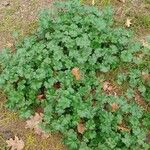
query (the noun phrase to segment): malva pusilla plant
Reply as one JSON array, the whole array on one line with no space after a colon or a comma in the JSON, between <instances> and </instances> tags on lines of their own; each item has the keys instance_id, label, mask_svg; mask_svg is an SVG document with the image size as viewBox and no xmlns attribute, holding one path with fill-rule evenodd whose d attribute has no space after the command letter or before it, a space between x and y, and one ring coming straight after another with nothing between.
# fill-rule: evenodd
<instances>
[{"instance_id":1,"label":"malva pusilla plant","mask_svg":"<svg viewBox=\"0 0 150 150\"><path fill-rule=\"evenodd\" d=\"M82 5L78 0L69 2L62 2L56 3L53 11L46 10L41 13L39 20L39 26L35 33L25 38L15 46L15 50L5 49L0 54L1 71L0 76L0 84L6 95L7 99L6 105L10 109L19 113L21 117L27 118L34 114L37 108L43 109L43 119L42 128L47 132L58 132L62 134L64 138L64 142L70 150L125 150L129 149L136 150L149 150L149 145L146 139L150 125L149 111L144 109L143 107L136 103L134 94L136 90L148 106L150 98L150 80L143 78L143 74L148 76L150 72L149 51L149 46L144 47L141 42L134 40L132 33L123 28L114 25L112 9L108 7L102 10L99 10L93 6ZM113 78L118 86L125 87L120 94L107 94L103 89L102 81L106 81L105 76L107 74L113 71L117 72ZM115 104L115 111L111 108Z\"/></svg>"}]
</instances>

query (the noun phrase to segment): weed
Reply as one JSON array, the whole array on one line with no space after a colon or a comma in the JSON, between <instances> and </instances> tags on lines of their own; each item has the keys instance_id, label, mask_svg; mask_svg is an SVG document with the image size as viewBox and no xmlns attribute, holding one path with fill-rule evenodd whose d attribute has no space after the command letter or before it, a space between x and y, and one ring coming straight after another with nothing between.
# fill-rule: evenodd
<instances>
[{"instance_id":1,"label":"weed","mask_svg":"<svg viewBox=\"0 0 150 150\"><path fill-rule=\"evenodd\" d=\"M81 5L78 0L68 2L61 2L56 4L55 15L53 11L45 10L41 15L39 21L39 26L36 32L32 35L26 38L20 43L16 45L16 51L12 53L9 49L5 49L0 56L0 60L2 63L2 72L0 75L0 84L7 95L7 107L18 112L23 117L27 118L35 113L37 107L43 109L44 113L43 123L42 127L47 131L56 132L61 132L64 136L64 143L68 145L70 149L74 150L115 149L148 149L148 145L146 142L147 126L143 108L134 102L134 90L138 91L145 100L149 103L149 94L147 94L149 90L150 84L143 79L142 72L149 74L149 70L145 70L142 63L144 58L149 57L149 46L144 47L141 42L133 40L131 32L119 27L114 27L112 8L107 8L100 11L94 7ZM120 86L127 82L129 87L124 91L124 95L118 95L108 94L103 90L101 80L97 73L106 74L121 67L127 65L126 71L121 74L116 74L116 80Z\"/></svg>"}]
</instances>

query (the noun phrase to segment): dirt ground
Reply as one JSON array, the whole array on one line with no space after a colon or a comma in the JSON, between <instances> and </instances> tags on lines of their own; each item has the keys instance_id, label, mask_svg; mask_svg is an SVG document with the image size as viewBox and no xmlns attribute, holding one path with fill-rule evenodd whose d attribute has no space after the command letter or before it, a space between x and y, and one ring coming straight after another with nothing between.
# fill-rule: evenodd
<instances>
[{"instance_id":1,"label":"dirt ground","mask_svg":"<svg viewBox=\"0 0 150 150\"><path fill-rule=\"evenodd\" d=\"M0 50L5 47L12 47L15 43L14 37L19 34L18 40L19 39L32 32L36 28L37 24L37 16L40 9L47 7L51 8L52 0L0 0ZM5 97L1 91L0 93L0 150L4 150L8 148L6 148L6 140L16 135L22 138L25 142L25 150L66 150L67 148L61 143L61 139L60 135L51 135L49 139L45 140L38 136L34 135L33 131L29 130L30 129L25 129L25 121L19 118L17 114L13 112L8 111L4 106ZM104 6L110 3L115 6L115 15L116 25L120 25L124 26L127 17L132 19L132 24L130 29L134 31L138 37L142 38L146 36L150 33L150 0L126 0L126 3L122 3L121 0L95 0L95 5L100 6ZM85 3L91 4L92 0L81 0Z\"/></svg>"},{"instance_id":2,"label":"dirt ground","mask_svg":"<svg viewBox=\"0 0 150 150\"><path fill-rule=\"evenodd\" d=\"M1 49L7 46L8 47L12 46L13 42L14 44L13 38L17 33L22 37L28 34L34 30L36 28L37 24L37 20L38 12L42 9L43 9L47 7L51 8L51 6L52 0L0 0L0 42L0 49Z\"/></svg>"}]
</instances>

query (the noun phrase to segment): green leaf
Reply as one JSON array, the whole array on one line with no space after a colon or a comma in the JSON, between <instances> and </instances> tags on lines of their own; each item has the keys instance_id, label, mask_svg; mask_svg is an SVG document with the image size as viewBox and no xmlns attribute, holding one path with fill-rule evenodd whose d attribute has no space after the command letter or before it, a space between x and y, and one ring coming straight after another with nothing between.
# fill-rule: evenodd
<instances>
[{"instance_id":1,"label":"green leaf","mask_svg":"<svg viewBox=\"0 0 150 150\"><path fill-rule=\"evenodd\" d=\"M129 51L123 51L121 54L121 58L123 62L131 62L133 58L133 56L131 52Z\"/></svg>"}]
</instances>

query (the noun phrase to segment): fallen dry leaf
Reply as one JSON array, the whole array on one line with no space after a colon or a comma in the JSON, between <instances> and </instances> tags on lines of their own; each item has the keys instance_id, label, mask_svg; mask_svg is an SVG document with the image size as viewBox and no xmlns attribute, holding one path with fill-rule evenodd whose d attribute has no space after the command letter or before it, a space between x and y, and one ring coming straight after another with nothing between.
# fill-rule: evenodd
<instances>
[{"instance_id":1,"label":"fallen dry leaf","mask_svg":"<svg viewBox=\"0 0 150 150\"><path fill-rule=\"evenodd\" d=\"M120 106L116 103L114 103L110 106L112 107L112 112L115 112L119 107Z\"/></svg>"},{"instance_id":2,"label":"fallen dry leaf","mask_svg":"<svg viewBox=\"0 0 150 150\"><path fill-rule=\"evenodd\" d=\"M23 140L18 138L16 135L14 141L11 137L10 139L6 141L8 147L12 149L9 150L22 150L23 149L25 145Z\"/></svg>"},{"instance_id":3,"label":"fallen dry leaf","mask_svg":"<svg viewBox=\"0 0 150 150\"><path fill-rule=\"evenodd\" d=\"M35 113L36 112L39 114L44 112L44 109L43 108L39 106L40 107L36 107L35 109Z\"/></svg>"},{"instance_id":4,"label":"fallen dry leaf","mask_svg":"<svg viewBox=\"0 0 150 150\"><path fill-rule=\"evenodd\" d=\"M110 93L113 89L113 87L109 81L105 81L103 84L103 89L105 92L109 91Z\"/></svg>"},{"instance_id":5,"label":"fallen dry leaf","mask_svg":"<svg viewBox=\"0 0 150 150\"><path fill-rule=\"evenodd\" d=\"M43 100L45 96L43 95L45 94L40 94L42 95L38 95L37 98L39 100Z\"/></svg>"},{"instance_id":6,"label":"fallen dry leaf","mask_svg":"<svg viewBox=\"0 0 150 150\"><path fill-rule=\"evenodd\" d=\"M36 134L41 136L46 139L49 138L49 134L45 133L40 127L38 127L34 129Z\"/></svg>"},{"instance_id":7,"label":"fallen dry leaf","mask_svg":"<svg viewBox=\"0 0 150 150\"><path fill-rule=\"evenodd\" d=\"M122 131L130 132L130 129L121 125L118 125L117 128Z\"/></svg>"},{"instance_id":8,"label":"fallen dry leaf","mask_svg":"<svg viewBox=\"0 0 150 150\"><path fill-rule=\"evenodd\" d=\"M143 108L145 109L143 110L148 110L149 109L148 105L143 98L139 92L135 92L134 99L135 97L135 102Z\"/></svg>"},{"instance_id":9,"label":"fallen dry leaf","mask_svg":"<svg viewBox=\"0 0 150 150\"><path fill-rule=\"evenodd\" d=\"M71 71L74 76L75 76L76 80L80 80L81 78L81 76L79 68L76 67L71 70L73 71Z\"/></svg>"},{"instance_id":10,"label":"fallen dry leaf","mask_svg":"<svg viewBox=\"0 0 150 150\"><path fill-rule=\"evenodd\" d=\"M85 130L85 124L81 123L80 122L77 126L78 133L79 133L83 134Z\"/></svg>"},{"instance_id":11,"label":"fallen dry leaf","mask_svg":"<svg viewBox=\"0 0 150 150\"><path fill-rule=\"evenodd\" d=\"M109 86L110 86L110 82L106 81L103 83L103 90L106 91L107 91Z\"/></svg>"},{"instance_id":12,"label":"fallen dry leaf","mask_svg":"<svg viewBox=\"0 0 150 150\"><path fill-rule=\"evenodd\" d=\"M147 72L142 72L142 76L144 80L149 80L150 78L150 74L146 73Z\"/></svg>"},{"instance_id":13,"label":"fallen dry leaf","mask_svg":"<svg viewBox=\"0 0 150 150\"><path fill-rule=\"evenodd\" d=\"M30 119L26 121L27 125L26 123L26 128L28 128L33 129L36 134L40 135L45 138L48 138L50 136L42 130L39 126L39 123L43 122L42 121L43 115L44 114L40 113L41 114L35 113L35 115L30 117Z\"/></svg>"},{"instance_id":14,"label":"fallen dry leaf","mask_svg":"<svg viewBox=\"0 0 150 150\"><path fill-rule=\"evenodd\" d=\"M117 96L118 92L119 92L117 87L116 87L112 85L111 84L109 81L105 81L103 84L102 88L105 93L111 95L109 94L116 96Z\"/></svg>"},{"instance_id":15,"label":"fallen dry leaf","mask_svg":"<svg viewBox=\"0 0 150 150\"><path fill-rule=\"evenodd\" d=\"M43 115L44 114L40 113L41 114L35 113L35 115L30 117L30 119L25 122L27 123L26 126L27 128L34 129L37 125L38 124L43 121L42 120Z\"/></svg>"},{"instance_id":16,"label":"fallen dry leaf","mask_svg":"<svg viewBox=\"0 0 150 150\"><path fill-rule=\"evenodd\" d=\"M131 22L132 19L127 18L126 23L125 22L126 27L130 27L132 23Z\"/></svg>"},{"instance_id":17,"label":"fallen dry leaf","mask_svg":"<svg viewBox=\"0 0 150 150\"><path fill-rule=\"evenodd\" d=\"M111 86L108 86L107 90L110 91L114 90L113 89L113 86L109 85Z\"/></svg>"}]
</instances>

